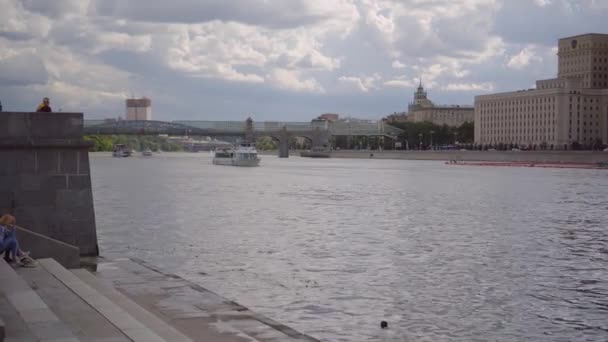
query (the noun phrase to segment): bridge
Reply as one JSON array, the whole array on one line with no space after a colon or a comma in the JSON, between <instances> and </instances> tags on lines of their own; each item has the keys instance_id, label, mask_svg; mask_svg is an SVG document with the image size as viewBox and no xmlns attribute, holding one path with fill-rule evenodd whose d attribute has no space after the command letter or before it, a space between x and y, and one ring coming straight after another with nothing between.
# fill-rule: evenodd
<instances>
[{"instance_id":1,"label":"bridge","mask_svg":"<svg viewBox=\"0 0 608 342\"><path fill-rule=\"evenodd\" d=\"M244 121L174 121L170 122L158 121L99 120L84 120L84 133L90 135L157 135L164 134L174 136L242 137L247 140L254 140L259 137L268 136L279 142L279 157L288 157L289 151L289 141L295 137L302 137L310 141L313 148L330 146L331 137L342 136L349 138L360 136L371 137L384 137L394 140L402 133L400 129L387 125L383 122L349 122L345 121L333 122L326 121L296 122L254 122L251 118Z\"/></svg>"}]
</instances>

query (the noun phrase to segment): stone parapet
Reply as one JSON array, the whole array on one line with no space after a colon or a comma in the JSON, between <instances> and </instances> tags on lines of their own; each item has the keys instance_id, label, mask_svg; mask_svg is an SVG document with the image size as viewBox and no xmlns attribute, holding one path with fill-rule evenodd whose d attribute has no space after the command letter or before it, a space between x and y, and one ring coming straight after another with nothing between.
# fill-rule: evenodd
<instances>
[{"instance_id":1,"label":"stone parapet","mask_svg":"<svg viewBox=\"0 0 608 342\"><path fill-rule=\"evenodd\" d=\"M77 247L82 255L97 255L98 251L88 152L89 145L83 140L83 113L31 113L1 112L0 120L0 212L9 212L17 217L18 224L32 231Z\"/></svg>"}]
</instances>

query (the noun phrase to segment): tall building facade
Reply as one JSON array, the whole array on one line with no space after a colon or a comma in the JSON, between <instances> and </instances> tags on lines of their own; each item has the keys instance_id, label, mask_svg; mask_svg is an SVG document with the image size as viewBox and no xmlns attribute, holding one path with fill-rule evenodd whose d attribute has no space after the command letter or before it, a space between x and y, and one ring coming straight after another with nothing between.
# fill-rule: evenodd
<instances>
[{"instance_id":1,"label":"tall building facade","mask_svg":"<svg viewBox=\"0 0 608 342\"><path fill-rule=\"evenodd\" d=\"M608 34L586 34L560 39L558 45L558 73L557 78L536 81L536 89L477 96L475 100L475 143L485 145L510 144L534 148L557 149L569 149L578 144L589 147L608 142Z\"/></svg>"},{"instance_id":2,"label":"tall building facade","mask_svg":"<svg viewBox=\"0 0 608 342\"><path fill-rule=\"evenodd\" d=\"M474 122L475 117L474 112L474 107L468 106L453 105L449 106L440 106L433 103L427 96L427 94L422 85L421 82L418 88L414 95L414 100L408 107L407 121L420 122L431 122L438 125L446 125L456 127L461 125L466 122Z\"/></svg>"},{"instance_id":3,"label":"tall building facade","mask_svg":"<svg viewBox=\"0 0 608 342\"><path fill-rule=\"evenodd\" d=\"M145 97L138 99L126 99L126 120L138 121L143 120L152 120L151 105L151 100Z\"/></svg>"}]
</instances>

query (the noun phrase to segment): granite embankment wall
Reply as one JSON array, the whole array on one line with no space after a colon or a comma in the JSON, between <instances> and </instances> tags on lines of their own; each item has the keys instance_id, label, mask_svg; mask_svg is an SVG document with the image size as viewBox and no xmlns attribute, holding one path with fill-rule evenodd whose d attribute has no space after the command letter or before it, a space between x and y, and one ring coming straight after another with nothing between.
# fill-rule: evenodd
<instances>
[{"instance_id":1,"label":"granite embankment wall","mask_svg":"<svg viewBox=\"0 0 608 342\"><path fill-rule=\"evenodd\" d=\"M430 160L447 161L451 160L464 161L482 161L505 162L526 162L549 163L591 163L608 162L608 152L574 151L503 151L505 152L497 151L334 151L330 154L332 158L359 158L419 160Z\"/></svg>"},{"instance_id":2,"label":"granite embankment wall","mask_svg":"<svg viewBox=\"0 0 608 342\"><path fill-rule=\"evenodd\" d=\"M36 113L2 112L0 116L0 213L9 212L16 216L19 225L36 233L44 235L79 248L81 255L97 255L98 251L88 152L89 145L83 139L83 113Z\"/></svg>"}]
</instances>

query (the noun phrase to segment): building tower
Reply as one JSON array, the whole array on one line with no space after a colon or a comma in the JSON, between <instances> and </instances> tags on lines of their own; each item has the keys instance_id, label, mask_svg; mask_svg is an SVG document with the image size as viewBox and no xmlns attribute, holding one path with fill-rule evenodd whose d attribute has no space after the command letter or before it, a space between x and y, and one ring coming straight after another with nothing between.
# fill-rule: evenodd
<instances>
[{"instance_id":1,"label":"building tower","mask_svg":"<svg viewBox=\"0 0 608 342\"><path fill-rule=\"evenodd\" d=\"M139 99L126 99L126 120L136 121L147 120L151 120L151 99L144 97Z\"/></svg>"},{"instance_id":2,"label":"building tower","mask_svg":"<svg viewBox=\"0 0 608 342\"><path fill-rule=\"evenodd\" d=\"M419 105L421 105L427 101L428 101L427 97L427 93L424 90L421 79L420 78L419 88L418 86L417 90L414 95L414 104Z\"/></svg>"}]
</instances>

